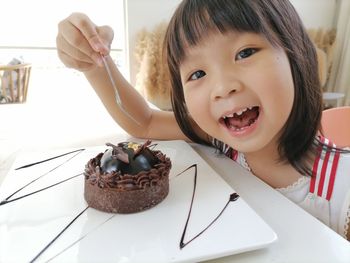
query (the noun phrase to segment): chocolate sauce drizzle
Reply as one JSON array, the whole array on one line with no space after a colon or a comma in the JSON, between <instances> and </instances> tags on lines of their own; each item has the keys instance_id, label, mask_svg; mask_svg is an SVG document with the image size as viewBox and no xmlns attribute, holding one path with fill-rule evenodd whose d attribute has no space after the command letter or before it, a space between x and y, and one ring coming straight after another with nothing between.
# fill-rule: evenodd
<instances>
[{"instance_id":1,"label":"chocolate sauce drizzle","mask_svg":"<svg viewBox=\"0 0 350 263\"><path fill-rule=\"evenodd\" d=\"M234 193L230 194L229 199L219 214L201 231L187 242L184 242L185 237L188 225L191 215L195 194L197 183L197 164L194 164L189 167L179 174L177 176L192 168L196 169L195 170L194 179L193 190L190 207L186 222L184 228L180 241L179 247L182 249L201 235L211 226L216 222L223 213L229 204L231 202L236 201L239 197L238 193Z\"/></svg>"},{"instance_id":2,"label":"chocolate sauce drizzle","mask_svg":"<svg viewBox=\"0 0 350 263\"><path fill-rule=\"evenodd\" d=\"M65 226L61 232L57 235L41 250L30 262L31 263L35 261L51 246L66 230L82 215L89 207L88 205L84 210L83 210L71 221Z\"/></svg>"},{"instance_id":3,"label":"chocolate sauce drizzle","mask_svg":"<svg viewBox=\"0 0 350 263\"><path fill-rule=\"evenodd\" d=\"M82 236L76 240L72 243L70 244L62 250L47 260L46 263L50 262L51 261L66 251L72 247L77 243L84 239L90 234L109 221L117 215L118 214L113 214L113 215L106 219L105 221L98 225L93 229Z\"/></svg>"},{"instance_id":4,"label":"chocolate sauce drizzle","mask_svg":"<svg viewBox=\"0 0 350 263\"><path fill-rule=\"evenodd\" d=\"M77 175L64 180L49 186L30 193L10 200L10 198L24 189L33 183L37 181L45 176L51 172L57 169L75 157L83 151L86 149L81 149L77 150L66 153L40 161L30 164L25 165L15 169L16 170L17 170L30 167L34 165L40 164L60 157L74 153L77 153L62 163L53 168L47 172L41 175L35 179L26 184L15 191L0 202L0 206L4 205L31 195L42 191L52 187L60 184L80 175L82 174Z\"/></svg>"},{"instance_id":5,"label":"chocolate sauce drizzle","mask_svg":"<svg viewBox=\"0 0 350 263\"><path fill-rule=\"evenodd\" d=\"M180 249L182 249L201 235L218 220L228 206L230 202L236 201L240 196L236 193L230 194L229 199L220 212L205 228L196 235L186 242L184 241L187 230L188 224L191 216L194 199L197 185L197 164L193 164L180 173L175 176L176 177L182 174L186 171L193 168L195 169L194 177L193 190L190 206L186 221L180 241L179 245ZM45 162L67 155L72 153L79 152L61 164L35 179L19 189L9 196L4 200L0 202L0 206L4 205L23 198L37 193L45 190L70 180L83 174L83 173L73 176L61 181L38 190L16 198L9 200L12 196L19 192L29 185L56 169L65 163L69 161L85 149L80 149L40 161L22 166L15 169L16 170L22 169ZM59 234L54 237L30 262L36 261L57 239L89 208L89 205L83 210L61 230ZM54 258L68 249L77 242L86 237L88 233L82 237L72 244L65 249L57 255L50 259L50 260ZM147 141L146 146L154 147L158 144L151 145ZM116 215L114 215L107 220L108 221Z\"/></svg>"},{"instance_id":6,"label":"chocolate sauce drizzle","mask_svg":"<svg viewBox=\"0 0 350 263\"><path fill-rule=\"evenodd\" d=\"M25 165L22 166L14 169L14 170L18 170L26 168L39 164L49 161L50 161L57 158L62 157L66 155L68 155L72 153L84 151L86 149L80 149L76 150L69 152L56 156L46 159L32 163Z\"/></svg>"},{"instance_id":7,"label":"chocolate sauce drizzle","mask_svg":"<svg viewBox=\"0 0 350 263\"><path fill-rule=\"evenodd\" d=\"M32 195L43 191L58 185L75 178L84 174L82 173L75 175L66 179L53 184L40 189L29 193L22 196L17 197L10 200L8 200L6 199L0 202L0 206L8 204L13 202L24 198Z\"/></svg>"}]
</instances>

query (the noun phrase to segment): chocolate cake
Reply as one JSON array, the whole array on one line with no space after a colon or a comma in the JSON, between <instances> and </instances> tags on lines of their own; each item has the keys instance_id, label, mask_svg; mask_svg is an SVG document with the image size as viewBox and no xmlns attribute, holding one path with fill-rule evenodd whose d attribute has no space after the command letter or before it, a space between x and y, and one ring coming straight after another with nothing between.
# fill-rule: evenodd
<instances>
[{"instance_id":1,"label":"chocolate cake","mask_svg":"<svg viewBox=\"0 0 350 263\"><path fill-rule=\"evenodd\" d=\"M116 146L109 143L105 144L111 147L103 153L99 153L96 157L89 160L85 168L85 185L84 196L86 201L90 207L106 212L119 213L130 213L139 212L150 208L161 202L167 195L169 191L169 174L171 167L171 160L159 150L151 150L148 146L152 142L148 141L144 144L140 144L132 142L124 142L120 143Z\"/></svg>"}]
</instances>

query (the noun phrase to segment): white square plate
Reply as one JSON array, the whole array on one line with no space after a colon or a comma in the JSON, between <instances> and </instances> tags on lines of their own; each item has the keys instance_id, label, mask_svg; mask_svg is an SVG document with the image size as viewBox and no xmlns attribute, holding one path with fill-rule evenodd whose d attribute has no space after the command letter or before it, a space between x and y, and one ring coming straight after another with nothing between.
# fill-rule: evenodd
<instances>
[{"instance_id":1,"label":"white square plate","mask_svg":"<svg viewBox=\"0 0 350 263\"><path fill-rule=\"evenodd\" d=\"M55 183L62 182L47 189L25 197L16 201L0 206L0 262L28 262L34 259L39 262L187 262L207 260L261 248L277 240L275 232L240 198L233 202L229 202L230 195L236 192L184 141L160 141L155 148L160 150L173 160L170 175L170 191L165 200L151 209L136 214L113 214L105 213L89 208L71 224L72 220L87 207L83 195L84 189L83 185L84 179L82 174L87 161L106 149L106 146L92 147L23 169L15 170L16 167L48 158L68 152L73 149L45 152L31 152L20 154L0 188L0 202L23 186L31 182L27 187L12 196L9 200L32 193ZM185 235L184 244L201 232L205 231L181 249L180 242L189 212L194 189L195 189L192 209ZM192 168L181 174L192 164L197 164L197 179L194 185L195 172ZM54 238L55 240L39 257L35 258Z\"/></svg>"}]
</instances>

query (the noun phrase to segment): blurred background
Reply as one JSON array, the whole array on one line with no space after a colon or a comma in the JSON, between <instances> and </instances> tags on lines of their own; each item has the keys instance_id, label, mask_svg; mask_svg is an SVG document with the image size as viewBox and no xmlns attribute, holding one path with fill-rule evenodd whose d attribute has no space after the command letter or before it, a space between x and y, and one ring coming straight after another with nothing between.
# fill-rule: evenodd
<instances>
[{"instance_id":1,"label":"blurred background","mask_svg":"<svg viewBox=\"0 0 350 263\"><path fill-rule=\"evenodd\" d=\"M98 25L108 24L114 29L115 35L111 55L126 78L150 101L160 108L169 109L169 101L166 96L169 89L166 76L153 77L161 71L158 55L152 61L147 58L159 51L161 39L168 20L180 0L62 0L58 1L36 0L19 0L17 1L2 1L0 12L0 96L4 97L0 106L0 166L8 159L12 152L24 147L36 147L37 144L58 147L68 141L73 147L77 137L82 141L115 133L119 128L111 118L81 73L64 67L57 57L55 43L58 22L74 12L84 12ZM332 106L350 105L350 27L350 0L291 0L301 17L319 51L320 73L325 94L325 102ZM17 89L24 78L29 75L26 94L21 94L22 101L7 101L6 86L11 74L18 78ZM28 74L18 68L9 75L9 64L28 63L31 69Z\"/></svg>"}]
</instances>

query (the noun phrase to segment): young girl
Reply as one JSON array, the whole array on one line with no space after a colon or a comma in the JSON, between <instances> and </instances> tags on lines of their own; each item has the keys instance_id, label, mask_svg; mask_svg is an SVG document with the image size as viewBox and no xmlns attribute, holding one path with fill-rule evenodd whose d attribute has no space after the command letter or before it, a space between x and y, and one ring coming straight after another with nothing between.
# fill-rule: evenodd
<instances>
[{"instance_id":1,"label":"young girl","mask_svg":"<svg viewBox=\"0 0 350 263\"><path fill-rule=\"evenodd\" d=\"M346 238L350 239L350 154L338 148L327 139L321 136L320 120L322 111L322 94L320 88L315 50L295 10L288 0L235 1L231 0L184 0L176 10L169 24L165 40L165 49L172 87L173 112L153 111L145 101L122 76L108 55L110 44L113 38L113 31L108 27L97 27L83 14L73 14L59 24L59 32L57 38L58 55L65 65L83 71L112 117L132 136L157 139L182 139L215 146L264 181ZM116 104L114 91L102 62L101 54L106 56L127 114Z\"/></svg>"}]
</instances>

